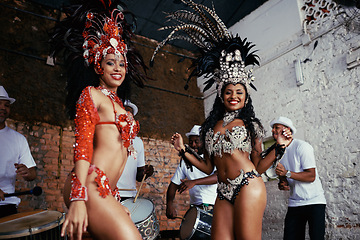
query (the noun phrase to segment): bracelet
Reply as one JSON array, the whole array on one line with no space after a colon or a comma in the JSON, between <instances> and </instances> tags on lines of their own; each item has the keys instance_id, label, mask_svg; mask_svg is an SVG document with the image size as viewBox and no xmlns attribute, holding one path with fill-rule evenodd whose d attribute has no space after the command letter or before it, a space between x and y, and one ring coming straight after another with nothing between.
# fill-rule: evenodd
<instances>
[{"instance_id":1,"label":"bracelet","mask_svg":"<svg viewBox=\"0 0 360 240\"><path fill-rule=\"evenodd\" d=\"M185 153L186 151L182 149L180 150L178 155L182 157L183 158L185 158Z\"/></svg>"},{"instance_id":2,"label":"bracelet","mask_svg":"<svg viewBox=\"0 0 360 240\"><path fill-rule=\"evenodd\" d=\"M182 149L179 151L179 155L184 161L188 170L189 168L191 171L192 172L193 172L192 163L186 158L185 153L187 152L189 153L188 149L185 146L185 149L186 150ZM180 161L180 165L181 167L181 163Z\"/></svg>"},{"instance_id":3,"label":"bracelet","mask_svg":"<svg viewBox=\"0 0 360 240\"><path fill-rule=\"evenodd\" d=\"M281 158L285 152L286 147L285 146L284 144L276 144L275 147L275 155L277 160L280 159L281 159Z\"/></svg>"},{"instance_id":4,"label":"bracelet","mask_svg":"<svg viewBox=\"0 0 360 240\"><path fill-rule=\"evenodd\" d=\"M87 187L82 185L80 181L77 177L75 173L73 171L71 181L71 189L70 198L69 196L70 201L86 201L88 200Z\"/></svg>"}]
</instances>

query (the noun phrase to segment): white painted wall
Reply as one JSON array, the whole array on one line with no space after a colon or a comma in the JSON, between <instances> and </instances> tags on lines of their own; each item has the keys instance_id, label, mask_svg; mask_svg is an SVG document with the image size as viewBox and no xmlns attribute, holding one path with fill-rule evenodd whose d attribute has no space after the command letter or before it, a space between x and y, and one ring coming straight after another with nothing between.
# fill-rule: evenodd
<instances>
[{"instance_id":1,"label":"white painted wall","mask_svg":"<svg viewBox=\"0 0 360 240\"><path fill-rule=\"evenodd\" d=\"M288 42L289 38L296 36L300 33L302 33L302 25L298 6L296 0L271 0L266 2L259 8L242 20L228 29L235 35L237 32L242 38L246 38L250 41L256 43L256 47L259 51L259 55L263 59L266 53L273 54L273 48L283 42Z\"/></svg>"},{"instance_id":2,"label":"white painted wall","mask_svg":"<svg viewBox=\"0 0 360 240\"><path fill-rule=\"evenodd\" d=\"M326 239L360 239L359 161L360 155L360 115L359 111L360 95L360 67L347 69L346 60L351 49L359 46L360 35L346 30L344 26L333 28L333 21L324 22L318 29L311 32L312 42L307 46L302 45L303 30L296 0L270 0L230 29L234 32L239 32L241 37L246 37L257 45L262 66L254 69L256 91L251 93L257 117L260 118L267 131L267 137L271 134L269 123L272 119L281 115L291 118L299 131L295 136L308 142L314 147L317 161L317 166L328 203L326 211ZM277 187L277 181L266 182L268 197L268 203L263 222L263 239L282 239L283 223L286 214L288 193L279 191ZM303 62L307 58L312 60L302 64L304 83L301 87L296 85L294 60L298 59ZM213 100L210 96L205 101L205 115L211 109ZM319 41L317 48L313 51L315 41ZM203 85L200 78L198 85Z\"/></svg>"}]
</instances>

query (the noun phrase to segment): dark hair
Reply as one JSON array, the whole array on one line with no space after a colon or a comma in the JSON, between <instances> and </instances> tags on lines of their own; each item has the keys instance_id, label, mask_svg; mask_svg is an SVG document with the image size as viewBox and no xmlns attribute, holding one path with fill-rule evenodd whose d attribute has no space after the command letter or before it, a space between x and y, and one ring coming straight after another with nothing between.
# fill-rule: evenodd
<instances>
[{"instance_id":1,"label":"dark hair","mask_svg":"<svg viewBox=\"0 0 360 240\"><path fill-rule=\"evenodd\" d=\"M242 84L245 88L246 92L246 96L247 102L243 108L239 112L236 118L243 120L246 128L250 134L252 146L254 146L256 137L259 137L255 128L255 124L257 124L262 132L265 130L259 119L255 117L254 109L252 104L252 100L245 86ZM209 129L213 129L217 122L222 119L225 113L225 106L221 98L217 95L211 112L204 122L201 127L201 139L205 144L205 135ZM233 83L228 83L223 86L221 90L221 96L223 96L224 91L227 85L231 84Z\"/></svg>"},{"instance_id":2,"label":"dark hair","mask_svg":"<svg viewBox=\"0 0 360 240\"><path fill-rule=\"evenodd\" d=\"M88 86L92 86L96 87L99 86L99 76L95 71L93 67L85 67L83 58L77 58L72 61L72 64L68 64L67 67L68 71L67 72L69 81L67 81L67 87L66 85L67 94L65 102L66 109L70 119L74 119L76 112L76 104L81 94L82 90ZM131 80L127 74L122 84L117 88L117 94L122 101L125 101L125 99L130 99L131 91L131 83L130 85Z\"/></svg>"}]
</instances>

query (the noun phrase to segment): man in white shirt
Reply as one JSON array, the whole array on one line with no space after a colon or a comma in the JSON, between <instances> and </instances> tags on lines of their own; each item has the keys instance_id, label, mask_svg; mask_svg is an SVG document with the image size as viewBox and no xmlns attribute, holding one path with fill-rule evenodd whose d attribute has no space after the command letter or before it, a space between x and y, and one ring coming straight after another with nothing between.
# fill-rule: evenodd
<instances>
[{"instance_id":1,"label":"man in white shirt","mask_svg":"<svg viewBox=\"0 0 360 240\"><path fill-rule=\"evenodd\" d=\"M13 214L17 213L17 207L21 200L15 196L6 197L5 194L10 194L15 192L15 187L16 175L20 175L25 181L33 181L36 177L36 165L29 148L26 138L22 135L6 126L5 122L10 114L10 106L15 102L15 98L10 98L3 86L0 86L0 160L0 217L4 217Z\"/></svg>"},{"instance_id":2,"label":"man in white shirt","mask_svg":"<svg viewBox=\"0 0 360 240\"><path fill-rule=\"evenodd\" d=\"M131 197L135 197L137 193L136 188L136 181L141 182L146 173L145 179L153 175L154 169L152 165L145 165L144 147L143 142L140 137L136 136L133 142L134 147L136 151L136 160L131 154L128 158L123 172L116 186L120 189L121 202ZM125 100L124 105L127 111L131 111L134 116L138 113L138 107L133 103L129 100Z\"/></svg>"},{"instance_id":3,"label":"man in white shirt","mask_svg":"<svg viewBox=\"0 0 360 240\"><path fill-rule=\"evenodd\" d=\"M167 191L167 196L166 203L167 201L166 215L169 219L173 219L177 217L177 212L174 203L175 196L177 191L181 193L189 189L190 201L190 206L196 206L206 211L211 211L215 202L217 194L217 173L208 175L199 170L195 166L191 166L182 159L173 177L172 178ZM189 146L201 157L203 153L203 144L200 139L200 125L194 125L190 132L185 134L189 140Z\"/></svg>"},{"instance_id":4,"label":"man in white shirt","mask_svg":"<svg viewBox=\"0 0 360 240\"><path fill-rule=\"evenodd\" d=\"M301 240L305 239L305 231L306 223L309 223L309 234L311 240L323 240L325 233L325 213L326 201L323 190L316 167L315 160L314 151L311 145L304 141L292 138L287 138L285 145L286 149L284 154L276 168L276 174L280 177L279 190L290 190L290 194L288 204L288 211L285 219L284 240ZM285 128L290 129L293 135L297 131L291 120L285 117L280 117L270 123L273 136L276 139L282 135Z\"/></svg>"}]
</instances>

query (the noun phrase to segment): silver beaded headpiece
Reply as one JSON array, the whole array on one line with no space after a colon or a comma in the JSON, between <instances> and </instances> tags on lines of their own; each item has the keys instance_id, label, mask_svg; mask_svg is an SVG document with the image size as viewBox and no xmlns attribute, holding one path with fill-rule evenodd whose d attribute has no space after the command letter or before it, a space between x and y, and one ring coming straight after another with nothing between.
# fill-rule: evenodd
<instances>
[{"instance_id":1,"label":"silver beaded headpiece","mask_svg":"<svg viewBox=\"0 0 360 240\"><path fill-rule=\"evenodd\" d=\"M211 76L211 78L205 82L205 87L203 91L207 90L216 83L219 96L221 97L221 88L227 83L235 84L242 83L246 88L249 94L249 86L255 88L251 82L254 80L251 70L246 70L246 66L253 65L259 65L258 56L254 54L257 51L250 51L255 46L246 39L242 39L238 36L233 36L228 30L224 23L216 13L214 7L211 9L203 5L195 3L193 0L180 0L194 11L180 10L169 14L168 18L178 24L163 27L160 30L172 29L171 33L158 45L153 54L151 63L158 51L168 42L174 40L184 40L198 47L201 54L193 63L191 67L194 69L190 75L189 79L194 76Z\"/></svg>"},{"instance_id":2,"label":"silver beaded headpiece","mask_svg":"<svg viewBox=\"0 0 360 240\"><path fill-rule=\"evenodd\" d=\"M215 77L218 85L217 88L218 94L221 98L221 90L224 85L228 83L236 84L240 83L244 85L249 93L249 89L250 85L255 79L252 73L252 69L247 70L244 62L242 59L240 50L236 48L236 50L232 52L227 53L224 49L221 53L220 61L220 68L219 77Z\"/></svg>"}]
</instances>

